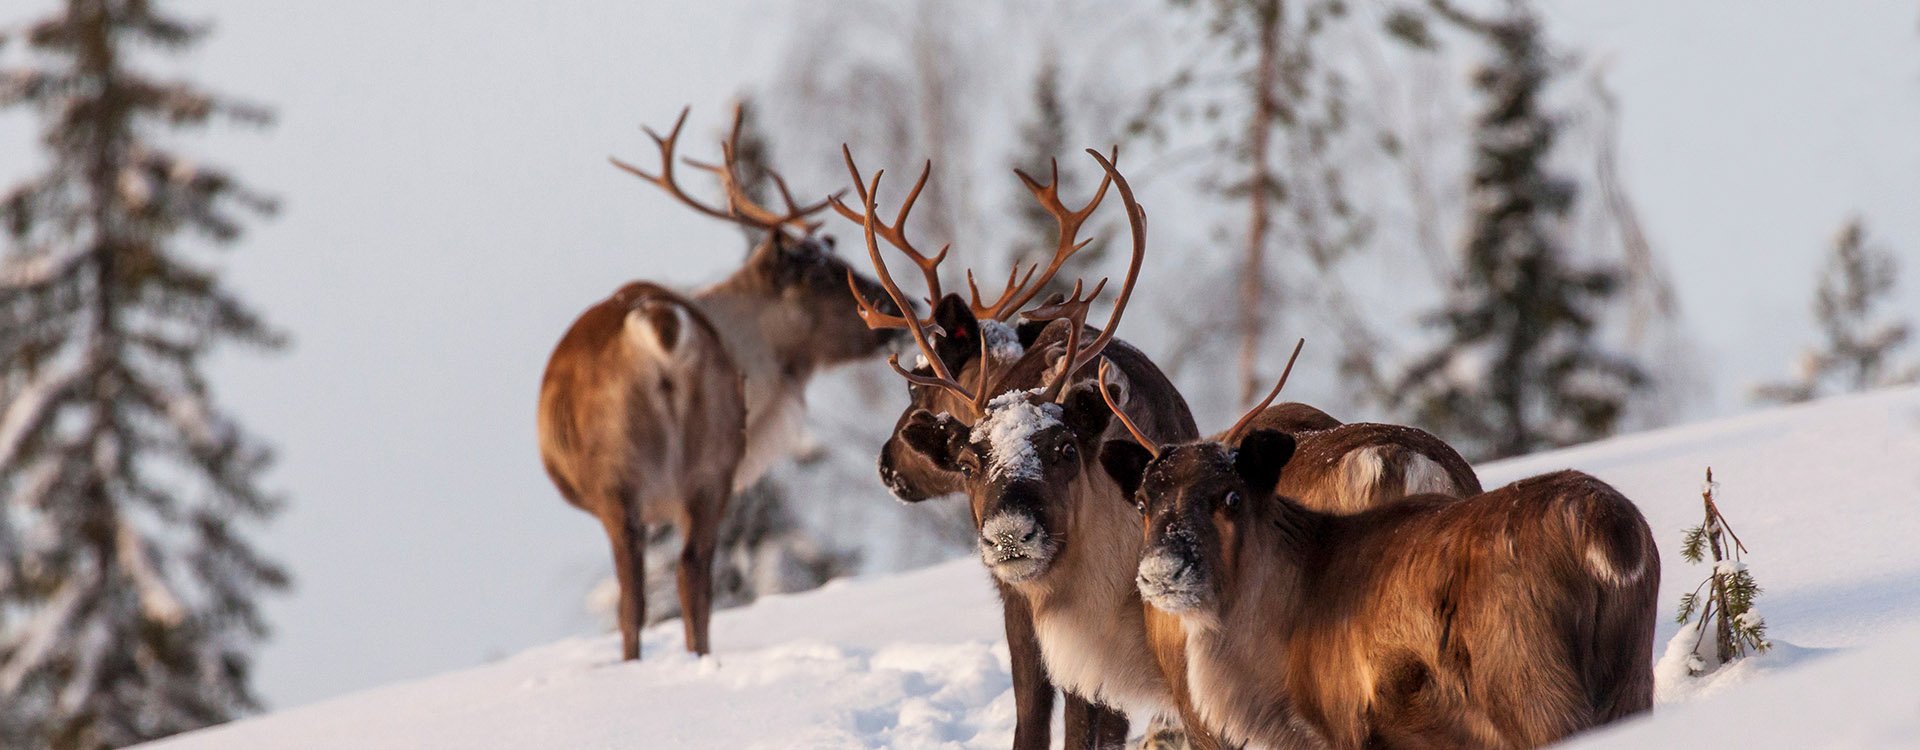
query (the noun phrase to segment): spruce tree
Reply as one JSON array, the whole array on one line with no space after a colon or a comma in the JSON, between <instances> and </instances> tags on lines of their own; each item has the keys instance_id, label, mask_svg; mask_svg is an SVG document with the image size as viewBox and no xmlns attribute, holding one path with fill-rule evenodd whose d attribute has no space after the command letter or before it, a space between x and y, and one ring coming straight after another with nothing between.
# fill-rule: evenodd
<instances>
[{"instance_id":1,"label":"spruce tree","mask_svg":"<svg viewBox=\"0 0 1920 750\"><path fill-rule=\"evenodd\" d=\"M1824 342L1803 352L1793 379L1756 388L1755 396L1758 400L1786 403L1807 401L1829 392L1829 388L1850 392L1920 381L1920 366L1897 364L1898 353L1911 337L1911 324L1882 309L1896 289L1898 266L1891 253L1868 242L1865 224L1857 217L1849 220L1834 240L1833 249L1817 285L1814 309Z\"/></svg>"},{"instance_id":2,"label":"spruce tree","mask_svg":"<svg viewBox=\"0 0 1920 750\"><path fill-rule=\"evenodd\" d=\"M1716 502L1717 484L1709 467L1702 490L1704 514L1702 523L1685 531L1682 554L1688 562L1703 563L1711 556L1712 571L1693 591L1682 595L1676 621L1684 626L1697 614L1700 619L1693 629L1694 642L1687 660L1688 672L1695 676L1709 672L1752 651L1765 652L1772 646L1766 635L1766 623L1753 604L1762 591L1755 581L1744 560L1746 548L1734 533Z\"/></svg>"},{"instance_id":3,"label":"spruce tree","mask_svg":"<svg viewBox=\"0 0 1920 750\"><path fill-rule=\"evenodd\" d=\"M1438 0L1431 3L1437 14L1488 44L1495 58L1475 74L1473 84L1486 101L1475 125L1468 226L1462 261L1445 305L1427 319L1444 334L1439 347L1415 359L1394 388L1393 401L1410 412L1407 418L1458 444L1472 459L1498 458L1603 437L1612 431L1631 395L1647 381L1637 364L1602 347L1597 326L1606 306L1614 301L1623 274L1616 265L1579 264L1560 237L1577 196L1576 184L1553 173L1548 166L1559 124L1540 101L1555 69L1537 20L1524 2L1512 2L1504 16L1479 19Z\"/></svg>"},{"instance_id":4,"label":"spruce tree","mask_svg":"<svg viewBox=\"0 0 1920 750\"><path fill-rule=\"evenodd\" d=\"M220 343L277 348L282 338L224 285L203 254L240 237L244 215L269 211L273 204L226 173L164 146L165 135L220 119L264 123L266 112L183 83L152 77L133 68L136 55L183 51L204 36L206 28L164 14L149 0L66 0L60 9L11 33L25 47L24 66L0 71L0 108L26 109L37 115L46 168L0 195L6 254L0 265L0 522L0 748L114 748L227 720L258 705L250 680L250 650L267 631L254 598L287 582L282 569L259 555L245 539L246 525L270 516L278 502L259 486L270 453L214 406L203 370L204 358Z\"/></svg>"}]
</instances>

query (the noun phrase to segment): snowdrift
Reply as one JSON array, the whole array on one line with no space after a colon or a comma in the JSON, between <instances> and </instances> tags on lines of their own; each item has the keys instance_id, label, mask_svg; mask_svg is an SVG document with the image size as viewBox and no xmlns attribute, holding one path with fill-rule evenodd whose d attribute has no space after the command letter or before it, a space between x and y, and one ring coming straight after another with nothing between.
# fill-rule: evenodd
<instances>
[{"instance_id":1,"label":"snowdrift","mask_svg":"<svg viewBox=\"0 0 1920 750\"><path fill-rule=\"evenodd\" d=\"M749 607L716 614L711 628L717 655L697 660L681 651L679 625L673 621L647 631L642 662L619 664L614 636L567 640L463 672L370 690L174 738L155 746L171 748L674 747L928 747L1005 748L1012 738L1012 700L995 596L980 565L965 558L905 574L841 581L807 594L763 599ZM1665 679L1654 716L1576 739L1581 747L1912 747L1920 738L1920 525L1920 388L1830 400L1642 434L1483 466L1482 479L1490 487L1558 468L1581 468L1611 482L1641 506L1662 545L1662 645L1679 629L1670 619L1676 599L1708 572L1678 557L1680 530L1698 521L1702 473L1711 464L1720 483L1718 499L1752 552L1748 562L1765 592L1758 602L1778 649L1702 679ZM892 502L876 482L873 502Z\"/></svg>"}]
</instances>

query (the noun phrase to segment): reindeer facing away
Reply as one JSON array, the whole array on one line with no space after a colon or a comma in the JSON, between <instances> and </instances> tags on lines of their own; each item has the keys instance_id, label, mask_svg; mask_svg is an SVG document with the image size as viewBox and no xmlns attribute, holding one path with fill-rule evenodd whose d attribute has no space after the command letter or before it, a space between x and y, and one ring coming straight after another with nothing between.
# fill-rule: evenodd
<instances>
[{"instance_id":1,"label":"reindeer facing away","mask_svg":"<svg viewBox=\"0 0 1920 750\"><path fill-rule=\"evenodd\" d=\"M1545 475L1463 499L1421 495L1347 516L1316 511L1272 491L1297 458L1293 435L1256 429L1237 441L1207 440L1156 449L1151 442L1112 440L1102 449L1102 463L1117 484L1134 494L1146 517L1147 551L1137 570L1144 601L1182 623L1187 684L1198 720L1227 742L1284 748L1532 748L1650 708L1652 692L1651 650L1660 566L1647 523L1631 503L1600 480L1572 470Z\"/></svg>"},{"instance_id":2,"label":"reindeer facing away","mask_svg":"<svg viewBox=\"0 0 1920 750\"><path fill-rule=\"evenodd\" d=\"M724 208L705 204L684 193L674 176L674 150L687 114L685 110L665 138L647 130L660 149L661 165L657 177L615 160L618 166L657 185L701 213L766 232L768 237L751 251L742 267L715 285L684 295L650 282L631 282L580 315L553 351L542 382L538 412L541 457L548 474L565 500L600 519L610 541L621 594L618 614L624 659L639 658L639 629L644 620L644 552L647 526L670 523L684 534L677 578L687 650L707 654L712 561L718 528L733 494L754 482L798 438L805 386L814 373L829 365L872 356L895 337L894 332L867 328L846 297L846 279L876 295L880 290L872 280L854 276L807 217L825 209L826 203L798 206L777 174L772 178L787 208L780 213L755 204L739 187L733 162L738 113L720 165L686 163L717 175L728 196Z\"/></svg>"}]
</instances>

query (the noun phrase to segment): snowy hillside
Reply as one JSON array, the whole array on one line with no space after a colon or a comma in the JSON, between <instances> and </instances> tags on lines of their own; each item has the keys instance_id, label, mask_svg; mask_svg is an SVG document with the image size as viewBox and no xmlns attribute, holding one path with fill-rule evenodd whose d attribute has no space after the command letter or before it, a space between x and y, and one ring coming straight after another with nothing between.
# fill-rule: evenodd
<instances>
[{"instance_id":1,"label":"snowy hillside","mask_svg":"<svg viewBox=\"0 0 1920 750\"><path fill-rule=\"evenodd\" d=\"M911 573L840 582L804 595L766 598L748 608L716 614L712 629L718 657L697 661L680 650L678 622L648 631L643 662L618 664L614 637L567 640L475 669L367 691L174 739L158 745L171 748L436 747L1006 747L1012 735L1012 701L994 594L977 562L960 559ZM1587 470L1613 483L1642 506L1663 546L1662 645L1673 635L1672 604L1706 572L1678 558L1680 530L1698 520L1701 473L1710 464L1721 483L1718 500L1751 550L1750 565L1766 591L1759 601L1779 648L1759 661L1735 666L1708 685L1663 683L1655 717L1582 740L1582 747L1899 747L1920 733L1920 554L1920 389L1832 400L1655 432L1485 466L1481 474L1489 487L1562 466Z\"/></svg>"}]
</instances>

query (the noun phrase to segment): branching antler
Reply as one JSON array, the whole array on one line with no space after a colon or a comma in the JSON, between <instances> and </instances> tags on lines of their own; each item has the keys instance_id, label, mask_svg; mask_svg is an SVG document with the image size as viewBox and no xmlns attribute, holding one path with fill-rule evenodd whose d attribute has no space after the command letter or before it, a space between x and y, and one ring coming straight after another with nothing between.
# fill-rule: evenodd
<instances>
[{"instance_id":1,"label":"branching antler","mask_svg":"<svg viewBox=\"0 0 1920 750\"><path fill-rule=\"evenodd\" d=\"M929 179L931 164L930 160L924 164L922 172L912 189L903 201L891 226L877 220L870 205L864 214L852 210L843 203L837 195L828 199L833 208L848 220L871 226L873 231L907 256L921 270L928 288L930 306L937 303L942 294L937 268L946 259L951 245L944 245L932 257L919 252L906 237L905 225L910 212ZM854 166L849 148L843 143L843 155L854 177L857 190L865 189ZM871 197L862 195L863 205Z\"/></svg>"},{"instance_id":2,"label":"branching antler","mask_svg":"<svg viewBox=\"0 0 1920 750\"><path fill-rule=\"evenodd\" d=\"M970 299L969 306L976 319L985 320L1003 320L1011 315L1013 308L1009 304L1010 300L1028 284L1038 269L1038 264L1032 264L1027 270L1025 277L1021 278L1017 267L1010 271L1007 283L1000 296L991 304L983 303L971 269L966 273Z\"/></svg>"},{"instance_id":3,"label":"branching antler","mask_svg":"<svg viewBox=\"0 0 1920 750\"><path fill-rule=\"evenodd\" d=\"M1010 317L1042 291L1071 257L1093 240L1076 241L1078 231L1101 203L1109 186L1113 183L1114 172L1110 167L1092 198L1079 209L1068 209L1059 195L1060 180L1058 163L1055 159L1051 162L1049 183L1043 185L1022 170L1014 170L1017 176L1046 211L1056 219L1060 228L1056 249L1044 272L1035 280L1034 275L1040 264L1032 264L1021 282L1015 285L992 306L981 306L975 298L976 316L1004 320ZM1117 146L1114 146L1109 159L1089 150L1106 165L1117 159ZM1018 276L1017 267L1012 275Z\"/></svg>"},{"instance_id":4,"label":"branching antler","mask_svg":"<svg viewBox=\"0 0 1920 750\"><path fill-rule=\"evenodd\" d=\"M1297 343L1279 380L1266 397L1249 411L1225 433L1221 440L1222 444L1230 446L1237 444L1256 418L1268 407L1283 388L1304 344L1303 337Z\"/></svg>"},{"instance_id":5,"label":"branching antler","mask_svg":"<svg viewBox=\"0 0 1920 750\"><path fill-rule=\"evenodd\" d=\"M726 200L725 207L716 207L693 198L679 185L674 173L676 148L691 106L683 109L669 133L663 137L649 127L642 128L655 143L660 153L661 165L657 176L615 157L608 157L615 166L661 188L670 195L703 214L742 225L772 231L783 231L789 227L799 230L802 235L810 235L819 228L820 222L808 221L807 217L824 210L836 197L830 197L814 204L800 205L794 198L784 178L769 168L768 173L786 207L786 213L775 212L753 201L740 185L736 165L738 137L744 118L744 107L736 106L732 126L727 137L721 143L722 163L717 165L688 158L679 160L688 166L715 174L722 186Z\"/></svg>"},{"instance_id":6,"label":"branching antler","mask_svg":"<svg viewBox=\"0 0 1920 750\"><path fill-rule=\"evenodd\" d=\"M1029 320L1070 319L1075 327L1069 332L1068 347L1062 362L1062 368L1043 393L1046 399L1059 399L1074 373L1101 353L1113 338L1138 276L1144 257L1146 239L1145 212L1135 198L1125 178L1109 159L1092 149L1086 150L1099 163L1108 176L1099 193L1104 194L1107 181L1111 181L1121 196L1128 215L1133 247L1128 271L1107 323L1093 342L1083 349L1078 347L1078 341L1088 308L1104 287L1104 279L1084 298L1080 297L1081 283L1076 281L1073 293L1066 299L1022 314ZM1063 219L1062 248L1073 244L1067 221ZM1087 216L1079 215L1071 225L1075 229ZM1098 194L1085 210L1089 212L1099 200Z\"/></svg>"},{"instance_id":7,"label":"branching antler","mask_svg":"<svg viewBox=\"0 0 1920 750\"><path fill-rule=\"evenodd\" d=\"M982 365L978 385L971 390L959 383L930 342L931 333L943 333L931 319L922 320L913 315L911 303L893 279L880 254L878 240L883 226L877 218L877 191L885 169L877 170L869 183L863 180L848 148L843 144L843 154L864 212L856 215L835 197L831 202L841 214L861 222L870 260L883 287L903 314L896 316L883 313L862 296L849 270L849 287L859 305L861 318L872 328L906 328L928 362L933 375L919 375L900 365L897 354L888 356L889 366L911 383L946 389L960 396L970 407L975 417L983 412L987 396L988 378L986 336L980 336ZM896 233L903 226L916 195L927 179L924 169L917 185L904 204L891 230ZM931 270L947 253L944 247L931 263L920 266L928 273L930 287L938 283ZM888 241L915 259L916 265L924 257L913 251L902 237L900 242Z\"/></svg>"}]
</instances>

